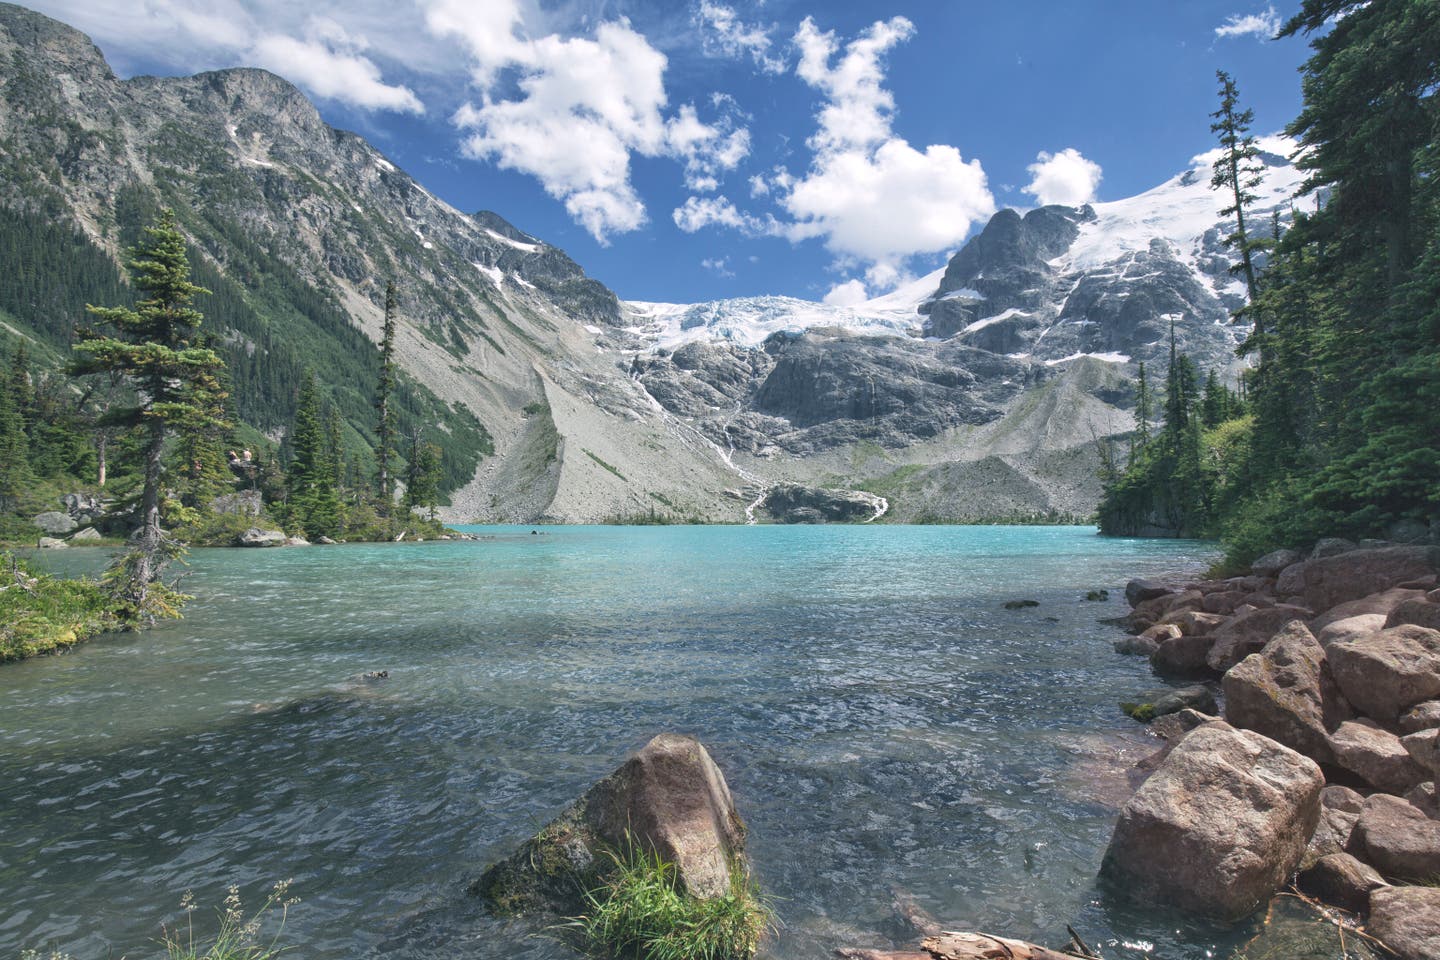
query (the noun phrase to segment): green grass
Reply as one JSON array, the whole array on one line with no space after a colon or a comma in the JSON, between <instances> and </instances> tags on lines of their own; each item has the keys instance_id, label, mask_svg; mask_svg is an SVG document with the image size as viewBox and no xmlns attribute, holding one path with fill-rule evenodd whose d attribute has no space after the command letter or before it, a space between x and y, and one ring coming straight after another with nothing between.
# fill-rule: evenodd
<instances>
[{"instance_id":1,"label":"green grass","mask_svg":"<svg viewBox=\"0 0 1440 960\"><path fill-rule=\"evenodd\" d=\"M238 887L231 885L219 913L219 931L211 938L201 938L197 943L192 916L195 906L192 893L187 892L180 902L185 914L185 928L162 928L167 960L272 960L287 949L279 945L284 929L289 907L299 900L289 895L289 880L276 883L255 913L246 916ZM268 938L262 937L262 932L268 924L274 927Z\"/></svg>"},{"instance_id":2,"label":"green grass","mask_svg":"<svg viewBox=\"0 0 1440 960\"><path fill-rule=\"evenodd\" d=\"M614 854L615 867L600 887L586 894L586 914L577 920L591 948L618 957L632 957L638 960L749 960L755 953L762 937L773 922L773 914L762 901L757 890L738 865L732 866L731 893L722 897L698 900L683 891L674 865L656 853L633 847L625 854Z\"/></svg>"},{"instance_id":3,"label":"green grass","mask_svg":"<svg viewBox=\"0 0 1440 960\"><path fill-rule=\"evenodd\" d=\"M65 579L37 573L26 564L7 553L0 553L0 663L61 650L101 632L120 626L114 601L98 581L87 579Z\"/></svg>"}]
</instances>

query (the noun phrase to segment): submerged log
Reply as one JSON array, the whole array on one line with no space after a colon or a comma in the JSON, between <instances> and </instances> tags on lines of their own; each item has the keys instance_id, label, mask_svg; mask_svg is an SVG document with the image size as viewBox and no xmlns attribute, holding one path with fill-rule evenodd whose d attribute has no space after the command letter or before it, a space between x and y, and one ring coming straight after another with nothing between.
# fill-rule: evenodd
<instances>
[{"instance_id":1,"label":"submerged log","mask_svg":"<svg viewBox=\"0 0 1440 960\"><path fill-rule=\"evenodd\" d=\"M922 943L922 949L934 960L1075 960L1075 954L1064 953L1026 942L971 932L949 932L925 939Z\"/></svg>"}]
</instances>

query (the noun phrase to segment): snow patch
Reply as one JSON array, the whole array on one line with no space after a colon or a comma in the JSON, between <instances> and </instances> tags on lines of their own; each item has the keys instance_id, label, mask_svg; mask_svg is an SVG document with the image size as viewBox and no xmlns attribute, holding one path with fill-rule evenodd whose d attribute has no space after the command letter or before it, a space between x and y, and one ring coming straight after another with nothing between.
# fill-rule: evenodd
<instances>
[{"instance_id":1,"label":"snow patch","mask_svg":"<svg viewBox=\"0 0 1440 960\"><path fill-rule=\"evenodd\" d=\"M1094 353L1080 352L1061 358L1044 361L1047 366L1054 366L1087 357L1110 363L1129 363L1131 358L1127 355L1116 352ZM1009 355L1017 358L1022 355Z\"/></svg>"},{"instance_id":2,"label":"snow patch","mask_svg":"<svg viewBox=\"0 0 1440 960\"><path fill-rule=\"evenodd\" d=\"M502 286L505 276L498 268L488 266L478 262L473 262L473 266L481 273L487 277L494 286L498 287Z\"/></svg>"},{"instance_id":3,"label":"snow patch","mask_svg":"<svg viewBox=\"0 0 1440 960\"><path fill-rule=\"evenodd\" d=\"M506 236L494 230L487 228L485 231L487 235L496 241L527 253L538 253L541 249L542 245L522 242Z\"/></svg>"},{"instance_id":4,"label":"snow patch","mask_svg":"<svg viewBox=\"0 0 1440 960\"><path fill-rule=\"evenodd\" d=\"M395 166L383 157L376 155L374 158L375 165L382 170L389 172L393 172L397 169Z\"/></svg>"},{"instance_id":5,"label":"snow patch","mask_svg":"<svg viewBox=\"0 0 1440 960\"><path fill-rule=\"evenodd\" d=\"M1033 313L1015 308L1010 308L999 314L972 322L961 331L962 334L974 332L989 326L1017 316L1028 317Z\"/></svg>"}]
</instances>

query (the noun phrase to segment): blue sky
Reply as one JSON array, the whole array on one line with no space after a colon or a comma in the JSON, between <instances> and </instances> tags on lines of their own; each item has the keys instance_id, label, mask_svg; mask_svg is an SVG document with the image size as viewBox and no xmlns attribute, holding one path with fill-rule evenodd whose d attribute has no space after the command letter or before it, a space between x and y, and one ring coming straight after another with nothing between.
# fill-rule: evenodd
<instances>
[{"instance_id":1,"label":"blue sky","mask_svg":"<svg viewBox=\"0 0 1440 960\"><path fill-rule=\"evenodd\" d=\"M773 0L326 0L44 0L30 5L90 33L121 75L187 73L230 66L266 66L307 90L329 123L361 133L434 193L462 210L490 209L569 254L626 299L683 301L772 293L843 302L877 294L936 267L999 207L1123 198L1156 186L1211 146L1217 68L1234 74L1260 134L1279 130L1299 109L1304 40L1268 38L1298 1L952 0L876 3Z\"/></svg>"}]
</instances>

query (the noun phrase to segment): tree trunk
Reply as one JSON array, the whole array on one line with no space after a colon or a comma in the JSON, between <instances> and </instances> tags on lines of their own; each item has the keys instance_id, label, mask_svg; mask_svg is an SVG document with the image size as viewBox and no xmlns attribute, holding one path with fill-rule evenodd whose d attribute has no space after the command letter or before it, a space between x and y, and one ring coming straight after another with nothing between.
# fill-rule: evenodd
<instances>
[{"instance_id":1,"label":"tree trunk","mask_svg":"<svg viewBox=\"0 0 1440 960\"><path fill-rule=\"evenodd\" d=\"M103 488L107 481L107 467L108 431L102 429L97 432L96 445L98 467L97 472L97 485Z\"/></svg>"},{"instance_id":2,"label":"tree trunk","mask_svg":"<svg viewBox=\"0 0 1440 960\"><path fill-rule=\"evenodd\" d=\"M157 419L151 422L150 437L145 453L145 464L141 511L141 524L137 544L143 556L136 569L136 587L142 589L158 577L158 557L163 537L160 522L161 469L165 430L163 422Z\"/></svg>"}]
</instances>

